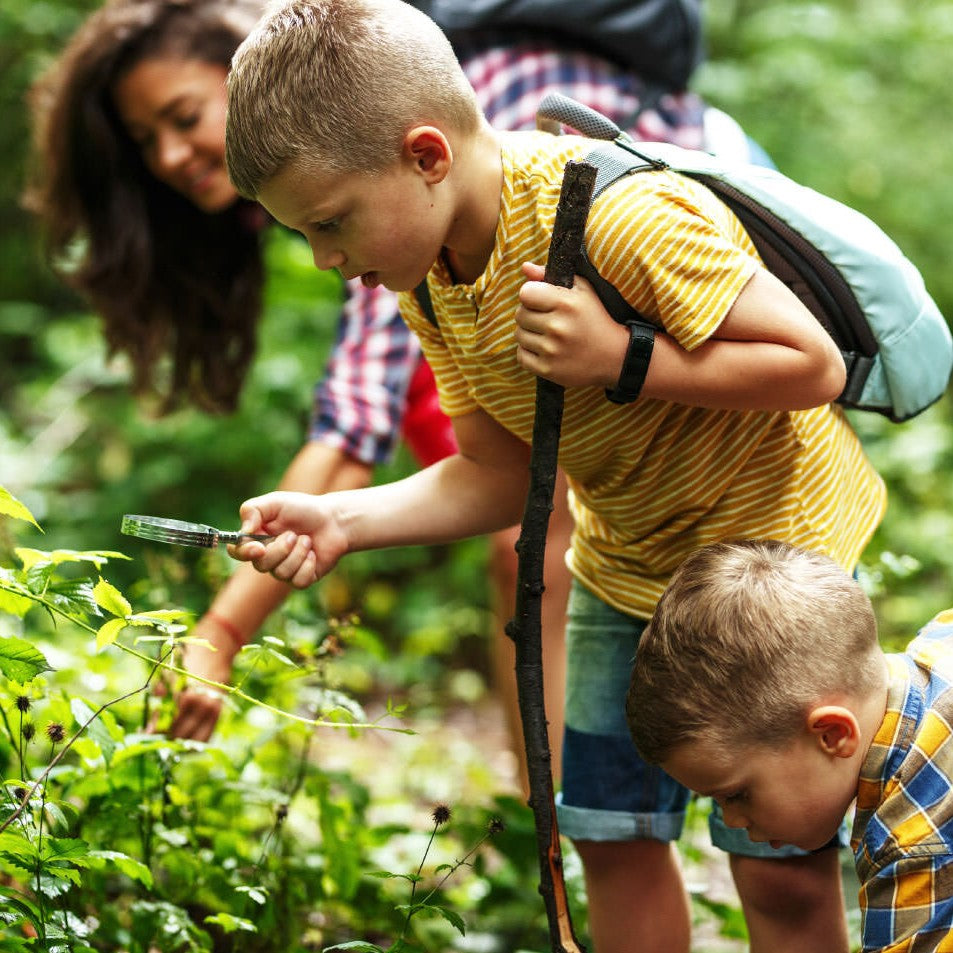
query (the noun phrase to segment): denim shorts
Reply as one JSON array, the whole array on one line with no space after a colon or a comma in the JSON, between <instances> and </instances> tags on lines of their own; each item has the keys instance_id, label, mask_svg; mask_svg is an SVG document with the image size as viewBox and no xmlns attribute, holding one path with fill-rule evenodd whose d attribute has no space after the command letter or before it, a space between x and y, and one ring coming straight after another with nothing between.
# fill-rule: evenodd
<instances>
[{"instance_id":1,"label":"denim shorts","mask_svg":"<svg viewBox=\"0 0 953 953\"><path fill-rule=\"evenodd\" d=\"M570 600L567 633L567 678L562 789L557 800L558 820L561 833L574 840L621 841L644 839L671 841L680 837L690 792L660 769L643 761L632 742L624 714L634 652L647 622L614 610L579 583L574 581ZM790 845L775 849L764 843L752 843L744 830L726 827L716 804L709 821L712 842L721 849L746 856L779 858L803 855L807 852ZM842 824L841 839L847 844L847 826Z\"/></svg>"}]
</instances>

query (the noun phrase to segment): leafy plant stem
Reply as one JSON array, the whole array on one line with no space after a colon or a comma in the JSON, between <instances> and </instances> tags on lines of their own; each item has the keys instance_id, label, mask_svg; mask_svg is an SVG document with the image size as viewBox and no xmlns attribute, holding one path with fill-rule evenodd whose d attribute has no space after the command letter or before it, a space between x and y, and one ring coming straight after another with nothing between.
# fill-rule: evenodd
<instances>
[{"instance_id":1,"label":"leafy plant stem","mask_svg":"<svg viewBox=\"0 0 953 953\"><path fill-rule=\"evenodd\" d=\"M410 900L409 906L399 938L400 939L405 938L409 929L410 921L415 911L414 907L417 887L423 868L441 822L435 818L428 842L415 875L412 880ZM433 891L428 896L432 895Z\"/></svg>"},{"instance_id":2,"label":"leafy plant stem","mask_svg":"<svg viewBox=\"0 0 953 953\"><path fill-rule=\"evenodd\" d=\"M346 722L308 717L289 712L246 693L233 686L200 676L168 661L168 653L159 664L163 669L214 689L221 694L235 697L249 704L266 710L282 718L313 727L322 727L353 730L367 730L371 729L411 735L414 730L395 726L383 725L376 722ZM95 627L65 612L61 608L46 601L37 594L23 591L18 588L9 590L20 596L36 602L52 615L58 615L94 636L98 633ZM156 659L117 640L113 644L122 651L148 664L153 664ZM135 695L135 690L126 698Z\"/></svg>"},{"instance_id":3,"label":"leafy plant stem","mask_svg":"<svg viewBox=\"0 0 953 953\"><path fill-rule=\"evenodd\" d=\"M3 725L8 737L10 738L11 746L16 751L18 747L15 735L10 724L6 711L0 706L0 718L2 718Z\"/></svg>"},{"instance_id":4,"label":"leafy plant stem","mask_svg":"<svg viewBox=\"0 0 953 953\"><path fill-rule=\"evenodd\" d=\"M0 834L15 820L18 819L34 794L46 781L53 769L90 725L108 709L148 689L156 673L162 665L162 660L152 660L154 664L145 681L142 685L101 705L71 736L29 789L26 795L19 806L4 822L0 823Z\"/></svg>"},{"instance_id":5,"label":"leafy plant stem","mask_svg":"<svg viewBox=\"0 0 953 953\"><path fill-rule=\"evenodd\" d=\"M481 837L461 859L455 860L443 876L431 889L417 905L421 907L426 906L434 896L457 871L461 867L467 864L469 860L483 844L491 834L488 830ZM413 903L413 894L411 900Z\"/></svg>"},{"instance_id":6,"label":"leafy plant stem","mask_svg":"<svg viewBox=\"0 0 953 953\"><path fill-rule=\"evenodd\" d=\"M26 784L26 771L25 766L24 743L23 720L23 712L19 710L19 729L18 736L19 740L18 749L20 780Z\"/></svg>"}]
</instances>

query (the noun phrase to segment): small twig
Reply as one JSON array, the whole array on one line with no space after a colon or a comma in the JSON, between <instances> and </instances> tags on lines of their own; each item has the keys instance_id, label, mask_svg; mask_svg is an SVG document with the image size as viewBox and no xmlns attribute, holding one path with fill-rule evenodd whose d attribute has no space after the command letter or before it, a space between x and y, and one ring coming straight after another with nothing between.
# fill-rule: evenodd
<instances>
[{"instance_id":1,"label":"small twig","mask_svg":"<svg viewBox=\"0 0 953 953\"><path fill-rule=\"evenodd\" d=\"M405 937L409 928L412 917L415 911L414 906L417 888L423 869L439 828L449 817L449 811L441 806L434 810L432 817L434 822L427 845L424 851L416 873L411 880L411 895L405 920L401 931L400 938ZM434 891L433 889L423 903L425 904Z\"/></svg>"}]
</instances>

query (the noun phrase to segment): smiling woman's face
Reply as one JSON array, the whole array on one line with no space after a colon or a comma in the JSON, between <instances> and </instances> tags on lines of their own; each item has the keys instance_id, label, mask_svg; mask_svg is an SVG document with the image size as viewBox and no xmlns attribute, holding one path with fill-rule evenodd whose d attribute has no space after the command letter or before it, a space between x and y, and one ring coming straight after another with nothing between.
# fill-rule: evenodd
<instances>
[{"instance_id":1,"label":"smiling woman's face","mask_svg":"<svg viewBox=\"0 0 953 953\"><path fill-rule=\"evenodd\" d=\"M227 175L224 157L226 95L225 81L227 72L226 67L200 60L158 57L142 60L127 72L114 84L113 97L118 113L130 136L140 150L144 163L154 176L181 194L202 211L212 213L223 211L237 200L238 194Z\"/></svg>"}]
</instances>

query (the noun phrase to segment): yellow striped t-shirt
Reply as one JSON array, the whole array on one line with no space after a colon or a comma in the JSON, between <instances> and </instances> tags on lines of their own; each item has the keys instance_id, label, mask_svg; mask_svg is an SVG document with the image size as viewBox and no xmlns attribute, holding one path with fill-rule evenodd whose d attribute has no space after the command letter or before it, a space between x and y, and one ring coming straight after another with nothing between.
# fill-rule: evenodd
<instances>
[{"instance_id":1,"label":"yellow striped t-shirt","mask_svg":"<svg viewBox=\"0 0 953 953\"><path fill-rule=\"evenodd\" d=\"M607 401L603 388L567 388L559 458L571 485L570 501L576 526L567 563L575 576L602 599L625 613L648 618L672 571L689 552L710 541L735 535L776 538L826 553L850 570L885 511L885 489L840 410L829 405L807 411L781 412L712 410L645 398L624 406ZM531 442L536 378L515 362L514 321L523 261L545 262L566 160L583 158L590 144L580 137L529 133L501 133L503 172L501 214L488 267L472 285L455 284L441 261L427 276L439 330L428 322L411 294L401 295L401 312L419 337L436 377L443 409L453 418L481 408L525 442ZM611 187L595 201L587 223L586 245L593 264L641 313L656 321L688 351L700 346L714 332L758 266L758 256L736 217L703 186L670 172L638 172Z\"/></svg>"}]
</instances>

